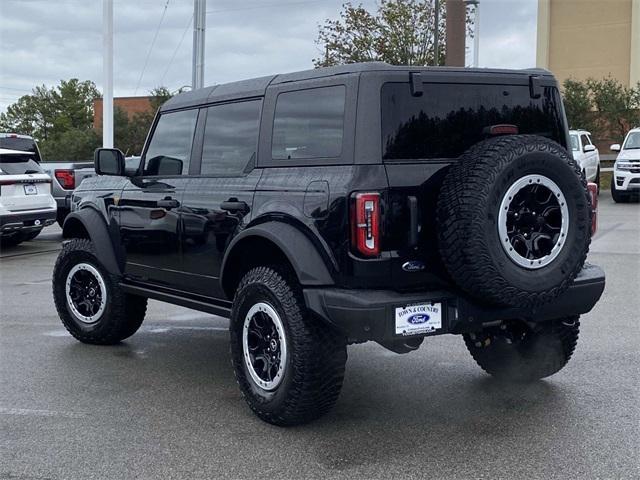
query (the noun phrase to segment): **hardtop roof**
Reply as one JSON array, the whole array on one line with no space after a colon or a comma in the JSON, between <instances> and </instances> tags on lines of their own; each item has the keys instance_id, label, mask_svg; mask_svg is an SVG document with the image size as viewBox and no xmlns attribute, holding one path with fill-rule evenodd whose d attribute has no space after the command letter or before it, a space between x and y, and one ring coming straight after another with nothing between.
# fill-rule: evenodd
<instances>
[{"instance_id":1,"label":"hardtop roof","mask_svg":"<svg viewBox=\"0 0 640 480\"><path fill-rule=\"evenodd\" d=\"M356 63L261 77L212 86L179 94L170 99L161 106L161 111L178 109L205 104L230 100L263 96L270 85L328 77L336 75L355 74L374 71L383 72L387 71L392 72L402 71L413 72L436 72L468 74L527 75L551 76L551 73L543 69L528 69L518 70L496 69L451 67L397 66L381 62L368 62L364 63Z\"/></svg>"}]
</instances>

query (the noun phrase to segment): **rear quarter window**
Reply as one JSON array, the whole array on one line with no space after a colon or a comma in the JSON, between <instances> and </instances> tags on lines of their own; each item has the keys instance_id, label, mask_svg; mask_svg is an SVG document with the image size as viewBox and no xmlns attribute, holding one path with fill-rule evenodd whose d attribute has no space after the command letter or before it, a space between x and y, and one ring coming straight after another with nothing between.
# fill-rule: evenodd
<instances>
[{"instance_id":1,"label":"rear quarter window","mask_svg":"<svg viewBox=\"0 0 640 480\"><path fill-rule=\"evenodd\" d=\"M276 102L273 131L272 146L272 158L276 160L336 158L342 154L346 90L345 86L339 85L291 92L284 92L279 94Z\"/></svg>"},{"instance_id":2,"label":"rear quarter window","mask_svg":"<svg viewBox=\"0 0 640 480\"><path fill-rule=\"evenodd\" d=\"M43 171L39 164L33 159L33 155L21 155L13 154L9 155L3 154L5 155L0 154L0 175L11 175L35 173L43 173Z\"/></svg>"},{"instance_id":3,"label":"rear quarter window","mask_svg":"<svg viewBox=\"0 0 640 480\"><path fill-rule=\"evenodd\" d=\"M383 160L456 158L473 145L486 138L485 128L496 124L511 124L517 126L520 134L536 134L552 139L564 146L564 125L559 94L556 88L545 87L539 99L530 98L529 86L511 85L457 84L424 84L424 94L419 97L412 97L408 83L385 83L381 91Z\"/></svg>"}]
</instances>

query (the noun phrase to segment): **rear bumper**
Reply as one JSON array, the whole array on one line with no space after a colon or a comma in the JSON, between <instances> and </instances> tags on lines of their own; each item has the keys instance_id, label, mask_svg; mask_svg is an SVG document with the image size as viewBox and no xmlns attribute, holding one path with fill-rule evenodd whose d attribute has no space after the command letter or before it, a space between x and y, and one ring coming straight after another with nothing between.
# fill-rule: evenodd
<instances>
[{"instance_id":1,"label":"rear bumper","mask_svg":"<svg viewBox=\"0 0 640 480\"><path fill-rule=\"evenodd\" d=\"M56 203L59 210L70 210L71 200L71 193L67 194L69 195L61 196L55 196Z\"/></svg>"},{"instance_id":2,"label":"rear bumper","mask_svg":"<svg viewBox=\"0 0 640 480\"><path fill-rule=\"evenodd\" d=\"M49 209L0 215L0 234L7 235L20 231L27 231L36 230L52 224L55 222L57 209Z\"/></svg>"},{"instance_id":3,"label":"rear bumper","mask_svg":"<svg viewBox=\"0 0 640 480\"><path fill-rule=\"evenodd\" d=\"M342 332L352 341L357 342L371 340L381 341L403 338L395 333L395 308L416 304L434 303L438 302L442 303L442 328L428 335L451 333L456 334L479 330L484 324L498 320L520 318L528 321L537 322L586 313L593 308L602 295L605 285L604 271L598 266L586 265L566 292L550 303L527 309L505 307L485 306L454 291L446 290L424 292L404 293L387 290L354 290L331 288L309 288L304 290L305 301L309 309Z\"/></svg>"}]
</instances>

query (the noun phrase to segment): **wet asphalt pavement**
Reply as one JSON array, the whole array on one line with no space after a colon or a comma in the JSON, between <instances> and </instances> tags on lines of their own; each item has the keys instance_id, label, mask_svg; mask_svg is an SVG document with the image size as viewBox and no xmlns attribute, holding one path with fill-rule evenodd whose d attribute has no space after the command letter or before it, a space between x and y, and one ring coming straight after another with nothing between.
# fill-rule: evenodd
<instances>
[{"instance_id":1,"label":"wet asphalt pavement","mask_svg":"<svg viewBox=\"0 0 640 480\"><path fill-rule=\"evenodd\" d=\"M287 429L270 426L253 416L242 400L230 366L225 319L151 301L143 328L128 340L115 347L88 346L76 342L60 325L52 301L50 276L60 244L60 229L51 226L36 240L2 252L0 263L0 479L41 479L368 478L507 478L640 478L640 204L613 205L608 192L602 192L600 212L600 230L593 242L589 260L604 267L609 279L603 299L590 314L584 316L577 351L567 368L549 379L527 386L508 386L493 381L474 364L460 337L444 336L427 339L419 351L401 357L372 343L350 347L344 388L334 411L314 424Z\"/></svg>"}]
</instances>

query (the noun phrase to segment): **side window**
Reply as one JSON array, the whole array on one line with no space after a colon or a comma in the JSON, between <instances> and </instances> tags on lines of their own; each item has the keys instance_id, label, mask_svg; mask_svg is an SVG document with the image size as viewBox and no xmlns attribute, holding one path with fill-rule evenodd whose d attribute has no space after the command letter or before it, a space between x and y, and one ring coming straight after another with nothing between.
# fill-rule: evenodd
<instances>
[{"instance_id":1,"label":"side window","mask_svg":"<svg viewBox=\"0 0 640 480\"><path fill-rule=\"evenodd\" d=\"M586 137L587 142L589 142L586 144L593 145L593 143L589 134L587 134Z\"/></svg>"},{"instance_id":2,"label":"side window","mask_svg":"<svg viewBox=\"0 0 640 480\"><path fill-rule=\"evenodd\" d=\"M276 102L273 131L272 146L272 159L296 159L335 158L340 156L342 151L346 87L342 86L332 86L279 94Z\"/></svg>"},{"instance_id":3,"label":"side window","mask_svg":"<svg viewBox=\"0 0 640 480\"><path fill-rule=\"evenodd\" d=\"M188 175L191 151L198 112L197 108L177 112L165 113L161 115L155 128L149 146L145 155L145 175Z\"/></svg>"},{"instance_id":4,"label":"side window","mask_svg":"<svg viewBox=\"0 0 640 480\"><path fill-rule=\"evenodd\" d=\"M585 146L590 145L591 145L591 143L587 135L586 134L582 134L581 136L582 148L584 149Z\"/></svg>"},{"instance_id":5,"label":"side window","mask_svg":"<svg viewBox=\"0 0 640 480\"><path fill-rule=\"evenodd\" d=\"M256 155L258 136L261 101L255 100L209 107L206 122L202 158L201 175L218 175L225 176L241 174Z\"/></svg>"}]
</instances>

